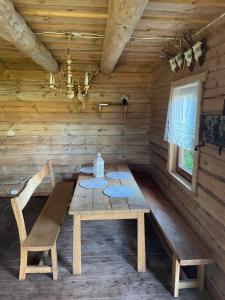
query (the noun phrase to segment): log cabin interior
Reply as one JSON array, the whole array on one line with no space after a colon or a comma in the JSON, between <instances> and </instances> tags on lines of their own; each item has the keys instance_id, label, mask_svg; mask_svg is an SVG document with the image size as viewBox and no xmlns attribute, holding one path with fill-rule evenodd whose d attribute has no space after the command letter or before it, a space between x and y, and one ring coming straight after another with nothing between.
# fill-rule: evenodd
<instances>
[{"instance_id":1,"label":"log cabin interior","mask_svg":"<svg viewBox=\"0 0 225 300\"><path fill-rule=\"evenodd\" d=\"M225 300L225 66L225 0L140 0L0 0L0 225L0 299L142 299L163 300L176 298L184 300Z\"/></svg>"}]
</instances>

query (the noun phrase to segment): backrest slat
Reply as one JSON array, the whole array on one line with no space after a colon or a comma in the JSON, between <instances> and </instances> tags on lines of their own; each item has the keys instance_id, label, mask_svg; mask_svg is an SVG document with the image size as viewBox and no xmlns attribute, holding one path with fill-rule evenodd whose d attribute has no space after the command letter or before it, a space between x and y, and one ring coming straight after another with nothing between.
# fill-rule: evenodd
<instances>
[{"instance_id":1,"label":"backrest slat","mask_svg":"<svg viewBox=\"0 0 225 300\"><path fill-rule=\"evenodd\" d=\"M23 215L22 211L28 202L31 197L33 193L43 180L46 175L50 174L52 182L52 186L55 183L51 165L49 161L44 167L30 179L28 180L27 184L20 194L18 196L11 199L11 202L13 210L16 220L18 228L20 240L20 243L23 244L27 238L27 234Z\"/></svg>"},{"instance_id":2,"label":"backrest slat","mask_svg":"<svg viewBox=\"0 0 225 300\"><path fill-rule=\"evenodd\" d=\"M15 217L18 229L20 241L21 246L25 241L27 237L27 233L26 228L22 211L19 206L17 200L17 198L12 198L11 201L12 207Z\"/></svg>"},{"instance_id":3,"label":"backrest slat","mask_svg":"<svg viewBox=\"0 0 225 300\"><path fill-rule=\"evenodd\" d=\"M26 186L19 196L16 197L17 199L18 204L21 210L23 210L33 193L40 184L46 175L49 174L49 166L47 163L44 167L30 179L29 180Z\"/></svg>"},{"instance_id":4,"label":"backrest slat","mask_svg":"<svg viewBox=\"0 0 225 300\"><path fill-rule=\"evenodd\" d=\"M51 180L52 188L56 187L55 186L55 179L52 167L50 160L49 162L48 160L49 172Z\"/></svg>"}]
</instances>

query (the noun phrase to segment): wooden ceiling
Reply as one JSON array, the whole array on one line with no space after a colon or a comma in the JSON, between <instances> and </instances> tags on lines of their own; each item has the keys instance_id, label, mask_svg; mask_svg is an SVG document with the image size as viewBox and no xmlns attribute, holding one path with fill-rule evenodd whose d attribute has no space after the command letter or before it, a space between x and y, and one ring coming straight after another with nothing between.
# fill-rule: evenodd
<instances>
[{"instance_id":1,"label":"wooden ceiling","mask_svg":"<svg viewBox=\"0 0 225 300\"><path fill-rule=\"evenodd\" d=\"M127 45L119 61L120 64L126 64L151 65L159 59L159 50L163 48L166 42L165 40L159 40L159 38L166 38L178 36L184 31L188 29L198 30L220 15L225 11L225 0L150 0L148 5L137 27L133 33L133 37ZM95 33L104 35L105 28L107 20L108 0L14 0L13 2L17 11L23 16L32 30L36 33L51 32L53 31L58 33L67 32L76 32ZM82 64L99 64L101 59L103 39L91 39L73 38L71 45L71 54L73 61ZM59 63L65 63L67 42L65 35L55 34L39 34L41 40L52 53ZM0 61L30 61L29 58L25 58L16 48L4 40L0 40ZM150 40L144 40L138 38L157 38Z\"/></svg>"}]
</instances>

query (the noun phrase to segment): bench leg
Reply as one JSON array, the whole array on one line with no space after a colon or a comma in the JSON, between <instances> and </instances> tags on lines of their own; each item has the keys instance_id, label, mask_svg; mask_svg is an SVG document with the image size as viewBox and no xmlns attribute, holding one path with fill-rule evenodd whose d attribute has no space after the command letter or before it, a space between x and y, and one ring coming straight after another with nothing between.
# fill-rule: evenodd
<instances>
[{"instance_id":1,"label":"bench leg","mask_svg":"<svg viewBox=\"0 0 225 300\"><path fill-rule=\"evenodd\" d=\"M26 274L27 261L28 257L28 251L23 249L22 248L21 246L20 263L20 267L19 280L25 280Z\"/></svg>"},{"instance_id":2,"label":"bench leg","mask_svg":"<svg viewBox=\"0 0 225 300\"><path fill-rule=\"evenodd\" d=\"M196 268L198 268L197 271L197 278L198 284L200 291L203 291L204 287L204 271L205 267L204 265L200 265Z\"/></svg>"},{"instance_id":3,"label":"bench leg","mask_svg":"<svg viewBox=\"0 0 225 300\"><path fill-rule=\"evenodd\" d=\"M138 266L137 264L138 272L145 272L146 270L146 262L145 243L145 226L144 213L138 213L137 222L137 256Z\"/></svg>"},{"instance_id":4,"label":"bench leg","mask_svg":"<svg viewBox=\"0 0 225 300\"><path fill-rule=\"evenodd\" d=\"M81 274L81 226L80 215L74 215L73 218L73 274Z\"/></svg>"},{"instance_id":5,"label":"bench leg","mask_svg":"<svg viewBox=\"0 0 225 300\"><path fill-rule=\"evenodd\" d=\"M174 297L178 297L179 291L179 287L180 271L180 265L177 259L176 258L176 257L173 253L172 270L172 290Z\"/></svg>"},{"instance_id":6,"label":"bench leg","mask_svg":"<svg viewBox=\"0 0 225 300\"><path fill-rule=\"evenodd\" d=\"M51 250L51 254L52 266L53 280L57 280L58 278L58 267L57 256L57 252L56 243Z\"/></svg>"}]
</instances>

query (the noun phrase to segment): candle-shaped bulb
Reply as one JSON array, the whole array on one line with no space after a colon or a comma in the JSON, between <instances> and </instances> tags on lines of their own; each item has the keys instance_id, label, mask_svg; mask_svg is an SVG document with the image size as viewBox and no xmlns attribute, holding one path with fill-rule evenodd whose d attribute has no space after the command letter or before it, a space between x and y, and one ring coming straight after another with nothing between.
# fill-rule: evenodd
<instances>
[{"instance_id":1,"label":"candle-shaped bulb","mask_svg":"<svg viewBox=\"0 0 225 300\"><path fill-rule=\"evenodd\" d=\"M68 84L72 83L72 73L68 72L67 82Z\"/></svg>"},{"instance_id":2,"label":"candle-shaped bulb","mask_svg":"<svg viewBox=\"0 0 225 300\"><path fill-rule=\"evenodd\" d=\"M55 84L55 79L53 74L51 72L49 75L49 87L53 89Z\"/></svg>"},{"instance_id":3,"label":"candle-shaped bulb","mask_svg":"<svg viewBox=\"0 0 225 300\"><path fill-rule=\"evenodd\" d=\"M86 72L85 75L85 86L88 86L89 82L88 76L88 72Z\"/></svg>"}]
</instances>

